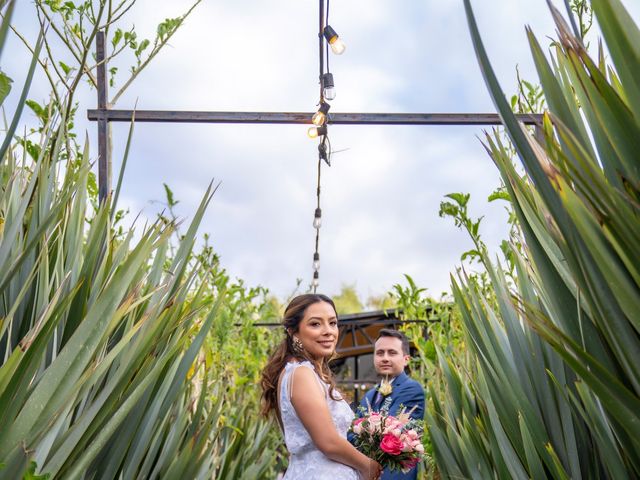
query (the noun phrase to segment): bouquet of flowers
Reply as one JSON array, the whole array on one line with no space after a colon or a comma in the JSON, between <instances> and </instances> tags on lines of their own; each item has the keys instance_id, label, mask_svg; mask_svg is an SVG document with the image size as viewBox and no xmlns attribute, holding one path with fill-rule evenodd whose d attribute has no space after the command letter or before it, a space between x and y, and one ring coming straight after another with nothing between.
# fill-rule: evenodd
<instances>
[{"instance_id":1,"label":"bouquet of flowers","mask_svg":"<svg viewBox=\"0 0 640 480\"><path fill-rule=\"evenodd\" d=\"M369 410L360 417L355 419L350 428L354 438L354 444L358 450L381 464L383 468L392 471L401 471L405 473L415 467L424 458L424 447L421 441L423 430L423 425L421 421L410 418L409 413L402 412L396 416L389 415L387 411L375 412Z\"/></svg>"}]
</instances>

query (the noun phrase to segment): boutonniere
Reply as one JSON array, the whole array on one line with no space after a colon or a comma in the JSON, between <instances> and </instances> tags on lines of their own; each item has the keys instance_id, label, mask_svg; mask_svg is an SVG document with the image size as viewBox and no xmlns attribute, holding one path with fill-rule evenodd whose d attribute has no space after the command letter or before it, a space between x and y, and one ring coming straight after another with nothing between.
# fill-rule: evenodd
<instances>
[{"instance_id":1,"label":"boutonniere","mask_svg":"<svg viewBox=\"0 0 640 480\"><path fill-rule=\"evenodd\" d=\"M393 388L391 384L388 380L389 379L386 379L382 380L378 388L379 393L383 396L385 397L391 394L393 390Z\"/></svg>"}]
</instances>

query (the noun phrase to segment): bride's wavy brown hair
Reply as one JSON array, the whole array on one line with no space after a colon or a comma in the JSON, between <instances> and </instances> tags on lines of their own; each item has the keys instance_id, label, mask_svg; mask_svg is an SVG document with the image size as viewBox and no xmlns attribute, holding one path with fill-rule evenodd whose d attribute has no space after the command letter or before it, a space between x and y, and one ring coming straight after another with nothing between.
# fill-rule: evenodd
<instances>
[{"instance_id":1,"label":"bride's wavy brown hair","mask_svg":"<svg viewBox=\"0 0 640 480\"><path fill-rule=\"evenodd\" d=\"M329 395L334 398L335 381L329 366L329 358L324 358L319 361L306 356L304 352L297 352L293 345L293 334L298 332L300 324L308 307L313 304L323 302L330 304L335 312L336 308L331 298L322 294L303 294L294 298L286 308L282 322L286 336L270 357L262 373L261 383L262 391L262 404L261 413L267 418L271 412L278 412L278 400L277 389L280 374L288 361L294 358L301 361L308 360L315 365L316 370L323 381L329 385Z\"/></svg>"}]
</instances>

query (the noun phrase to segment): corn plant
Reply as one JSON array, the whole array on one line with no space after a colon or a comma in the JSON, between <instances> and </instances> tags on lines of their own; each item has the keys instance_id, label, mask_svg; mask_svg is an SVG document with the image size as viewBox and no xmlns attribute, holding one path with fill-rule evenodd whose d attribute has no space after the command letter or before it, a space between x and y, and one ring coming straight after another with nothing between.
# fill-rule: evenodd
<instances>
[{"instance_id":1,"label":"corn plant","mask_svg":"<svg viewBox=\"0 0 640 480\"><path fill-rule=\"evenodd\" d=\"M522 233L520 245L512 243L509 252L515 266L514 282L510 282L500 264L491 261L486 251L480 252L497 301L497 306L486 300L478 281L462 273L454 281L454 294L462 312L469 345L477 361L473 368L463 370L453 358L440 357L447 395L444 401L436 401L429 416L430 432L441 473L448 478L634 478L640 475L640 331L639 218L640 171L636 153L640 136L640 84L636 73L640 70L640 32L619 0L594 0L591 4L613 64L607 64L602 46L596 60L591 59L582 40L583 29L570 28L556 9L550 7L560 35L548 60L531 30L526 30L549 110L544 114L544 140L537 140L517 122L500 88L484 50L469 1L465 0L471 34L483 75L510 140L527 173L521 175L513 165L509 148L498 134L487 135L485 147L500 170Z\"/></svg>"}]
</instances>

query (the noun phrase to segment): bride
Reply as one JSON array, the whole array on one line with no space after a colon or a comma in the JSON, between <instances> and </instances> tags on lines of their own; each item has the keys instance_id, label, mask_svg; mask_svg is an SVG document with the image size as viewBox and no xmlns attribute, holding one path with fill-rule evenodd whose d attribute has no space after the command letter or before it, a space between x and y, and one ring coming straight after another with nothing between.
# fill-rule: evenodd
<instances>
[{"instance_id":1,"label":"bride","mask_svg":"<svg viewBox=\"0 0 640 480\"><path fill-rule=\"evenodd\" d=\"M286 337L271 356L262 374L262 412L266 417L273 412L284 433L285 441L290 457L284 480L377 480L382 469L378 463L356 450L346 439L346 434L354 415L349 406L336 389L328 363L334 353L338 337L337 313L333 301L325 295L306 294L295 297L286 308L283 320Z\"/></svg>"}]
</instances>

